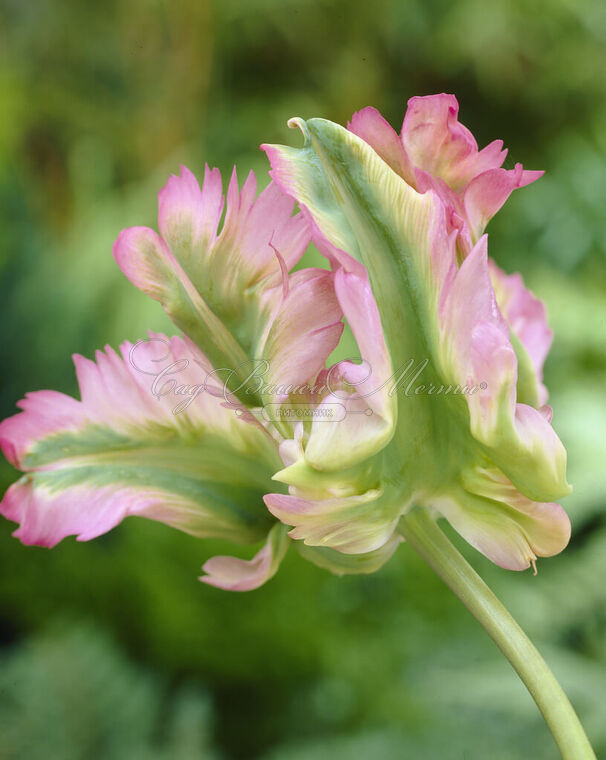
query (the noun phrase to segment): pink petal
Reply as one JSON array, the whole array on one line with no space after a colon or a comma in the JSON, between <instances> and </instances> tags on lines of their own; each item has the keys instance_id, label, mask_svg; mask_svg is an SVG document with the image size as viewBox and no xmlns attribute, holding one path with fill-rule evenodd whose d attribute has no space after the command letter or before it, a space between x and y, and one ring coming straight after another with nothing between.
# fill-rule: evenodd
<instances>
[{"instance_id":1,"label":"pink petal","mask_svg":"<svg viewBox=\"0 0 606 760\"><path fill-rule=\"evenodd\" d=\"M515 169L509 170L497 168L488 170L476 176L470 182L463 195L465 209L472 232L476 237L480 235L488 222L503 205L513 191L538 179L545 173L541 171L524 171L521 164L516 164Z\"/></svg>"},{"instance_id":2,"label":"pink petal","mask_svg":"<svg viewBox=\"0 0 606 760\"><path fill-rule=\"evenodd\" d=\"M429 501L469 543L498 565L511 570L525 570L539 557L553 556L565 548L570 538L570 522L565 512L559 504L534 502L520 493L511 482L496 469L479 467L463 473L464 490L447 497L439 497Z\"/></svg>"},{"instance_id":3,"label":"pink petal","mask_svg":"<svg viewBox=\"0 0 606 760\"><path fill-rule=\"evenodd\" d=\"M305 461L319 472L340 472L365 460L381 451L390 442L394 431L394 419L393 414L387 419L374 412L371 404L372 398L359 397L355 392L340 389L337 382L337 390L324 398L316 409L309 437L305 451ZM322 410L340 410L344 408L343 413L335 420L331 420L330 415L324 416ZM359 365L351 365L347 368L351 371L349 382L355 383L356 378L353 372ZM342 376L346 362L337 366ZM333 385L338 374L332 373L330 385ZM366 368L361 371L366 375Z\"/></svg>"},{"instance_id":4,"label":"pink petal","mask_svg":"<svg viewBox=\"0 0 606 760\"><path fill-rule=\"evenodd\" d=\"M349 251L355 250L348 244L354 239L350 236L345 236L347 224L339 224L340 220L329 216L322 219L322 231L312 211L314 208L316 213L321 213L323 204L322 199L316 198L313 191L312 196L306 197L309 190L306 180L297 164L289 160L289 156L298 151L286 147L264 144L260 147L267 155L272 167L269 173L273 180L283 192L296 199L310 225L313 242L321 253L328 258L334 269L340 266L348 271L363 272L364 268ZM290 121L288 126L293 126L297 120Z\"/></svg>"},{"instance_id":5,"label":"pink petal","mask_svg":"<svg viewBox=\"0 0 606 760\"><path fill-rule=\"evenodd\" d=\"M370 490L363 494L315 500L293 495L269 494L263 498L270 512L285 524L294 526L289 535L294 539L303 540L305 544L312 546L327 546L348 554L360 554L377 550L389 541L393 535L399 516L399 510L381 502L382 492L378 490Z\"/></svg>"},{"instance_id":6,"label":"pink petal","mask_svg":"<svg viewBox=\"0 0 606 760\"><path fill-rule=\"evenodd\" d=\"M84 541L108 531L128 515L137 515L165 523L194 535L254 541L266 515L260 502L258 522L237 500L259 500L259 491L268 490L271 475L280 466L274 445L261 430L242 421L204 388L209 365L195 348L187 349L183 340L152 334L148 342L122 345L122 358L110 348L97 353L96 362L75 356L82 401L48 390L30 394L19 405L24 411L0 423L0 444L13 464L28 473L9 489L0 506L0 514L21 524L15 535L25 543L52 546L70 534ZM164 375L160 385L154 388L159 375ZM236 487L228 494L225 484Z\"/></svg>"},{"instance_id":7,"label":"pink petal","mask_svg":"<svg viewBox=\"0 0 606 760\"><path fill-rule=\"evenodd\" d=\"M122 231L113 245L114 257L123 272L133 284L159 302L175 324L181 328L198 346L202 346L205 352L218 367L225 366L237 367L247 360L246 354L222 321L213 311L201 295L190 274L200 281L199 273L192 270L191 259L185 257L184 262L189 270L189 275L163 239L150 229L142 227L134 227ZM218 283L214 283L216 292Z\"/></svg>"},{"instance_id":8,"label":"pink petal","mask_svg":"<svg viewBox=\"0 0 606 760\"><path fill-rule=\"evenodd\" d=\"M504 407L512 416L515 400L515 385L517 378L517 361L509 339L509 330L498 309L488 271L487 240L485 235L474 247L442 294L439 313L442 338L442 351L446 365L444 375L453 377L462 386L485 386L477 392L466 397L469 408L472 433L479 440L488 443L499 426Z\"/></svg>"},{"instance_id":9,"label":"pink petal","mask_svg":"<svg viewBox=\"0 0 606 760\"><path fill-rule=\"evenodd\" d=\"M362 387L358 387L358 391L366 396L373 407L379 414L387 414L389 406L387 395L387 387L380 392L393 373L388 349L385 340L378 308L366 272L362 276L339 269L335 276L335 289L339 303L355 337L362 358L370 370L370 376Z\"/></svg>"},{"instance_id":10,"label":"pink petal","mask_svg":"<svg viewBox=\"0 0 606 760\"><path fill-rule=\"evenodd\" d=\"M202 190L192 172L182 165L180 176L171 175L166 185L159 193L159 209L158 220L160 233L170 246L174 242L179 248L184 241L190 241L191 246L205 241L207 245L215 241L224 203L221 175L218 169L210 169L206 165Z\"/></svg>"},{"instance_id":11,"label":"pink petal","mask_svg":"<svg viewBox=\"0 0 606 760\"><path fill-rule=\"evenodd\" d=\"M227 192L227 209L224 224L212 255L215 265L228 282L237 275L237 268L241 268L245 278L245 285L250 286L271 274L277 278L281 276L280 267L275 255L275 250L279 251L289 271L299 260L310 242L310 226L304 215L298 214L292 217L295 203L293 199L283 193L275 183L270 183L256 199L256 179L252 171L239 192L235 168ZM229 264L233 273L225 268Z\"/></svg>"},{"instance_id":12,"label":"pink petal","mask_svg":"<svg viewBox=\"0 0 606 760\"><path fill-rule=\"evenodd\" d=\"M499 307L510 327L520 340L526 350L535 370L539 386L539 404L544 405L547 399L547 390L542 383L544 362L552 342L553 334L547 323L547 316L544 304L529 290L525 287L522 277L519 273L507 275L493 262L489 261L490 274L495 290Z\"/></svg>"},{"instance_id":13,"label":"pink petal","mask_svg":"<svg viewBox=\"0 0 606 760\"><path fill-rule=\"evenodd\" d=\"M538 501L548 501L562 498L572 491L566 480L566 470L567 452L550 422L551 412L549 406L538 410L526 404L517 403L515 408L514 427L521 446L525 452L526 459L525 466L515 459L509 463L505 451L498 463L518 489L531 499Z\"/></svg>"},{"instance_id":14,"label":"pink petal","mask_svg":"<svg viewBox=\"0 0 606 760\"><path fill-rule=\"evenodd\" d=\"M478 151L477 144L470 131L458 122L458 103L454 95L440 94L423 97L414 97L409 100L402 128L402 139L403 145L412 163L419 168L435 177L440 177L449 184L451 184L460 163Z\"/></svg>"},{"instance_id":15,"label":"pink petal","mask_svg":"<svg viewBox=\"0 0 606 760\"><path fill-rule=\"evenodd\" d=\"M204 576L199 577L206 584L226 590L237 591L248 591L258 588L275 575L288 547L289 541L285 526L277 525L270 532L265 544L251 560L245 560L229 556L217 556L210 559L203 565Z\"/></svg>"},{"instance_id":16,"label":"pink petal","mask_svg":"<svg viewBox=\"0 0 606 760\"><path fill-rule=\"evenodd\" d=\"M55 391L46 390L29 393L17 404L23 411L0 422L0 445L5 456L15 467L21 468L24 457L37 439L49 436L61 430L78 430L86 416L80 403L71 397Z\"/></svg>"},{"instance_id":17,"label":"pink petal","mask_svg":"<svg viewBox=\"0 0 606 760\"><path fill-rule=\"evenodd\" d=\"M422 97L413 97L409 101L402 129L402 143L410 161L414 166L434 176L442 179L458 193L480 172L500 166L504 161L506 152L502 150L502 141L494 141L482 151L478 151L478 146L471 132L458 121L458 103L454 95L441 94Z\"/></svg>"},{"instance_id":18,"label":"pink petal","mask_svg":"<svg viewBox=\"0 0 606 760\"><path fill-rule=\"evenodd\" d=\"M509 337L509 328L499 311L489 275L485 235L475 246L443 293L440 308L441 353L444 377L454 377L459 385L478 388L473 394L466 394L472 435L489 449L491 458L524 495L536 502L548 502L565 496L570 490L565 477L566 451L544 415L536 409L516 402L517 359Z\"/></svg>"},{"instance_id":19,"label":"pink petal","mask_svg":"<svg viewBox=\"0 0 606 760\"><path fill-rule=\"evenodd\" d=\"M141 488L99 487L74 487L54 492L27 480L17 482L9 488L0 504L0 514L12 521L19 523L19 528L12 534L25 545L34 545L52 548L67 536L76 536L78 541L88 541L108 532L128 516L138 516L162 522L189 532L188 527L192 521L192 502L168 491Z\"/></svg>"},{"instance_id":20,"label":"pink petal","mask_svg":"<svg viewBox=\"0 0 606 760\"><path fill-rule=\"evenodd\" d=\"M156 300L161 300L166 290L166 283L165 274L180 268L175 258L161 237L148 227L131 227L121 231L113 246L114 257L120 268L133 285Z\"/></svg>"},{"instance_id":21,"label":"pink petal","mask_svg":"<svg viewBox=\"0 0 606 760\"><path fill-rule=\"evenodd\" d=\"M317 416L313 421L305 455L306 461L319 470L328 471L351 466L382 449L391 439L395 422L396 397L389 395L390 386L389 381L393 373L377 307L366 273L362 277L339 269L335 276L335 285L340 304L354 334L363 360L362 364L342 362L327 373L327 384L332 391L320 403ZM322 416L321 409L340 405L346 409L346 418L329 424Z\"/></svg>"},{"instance_id":22,"label":"pink petal","mask_svg":"<svg viewBox=\"0 0 606 760\"><path fill-rule=\"evenodd\" d=\"M353 273L361 277L366 277L366 268L351 255L329 241L320 231L316 223L312 221L312 241L318 250L328 261L333 270L343 269L344 271Z\"/></svg>"},{"instance_id":23,"label":"pink petal","mask_svg":"<svg viewBox=\"0 0 606 760\"><path fill-rule=\"evenodd\" d=\"M103 352L97 350L95 362L78 355L73 356L82 399L81 403L71 400L80 407L80 420L103 425L111 424L114 429L129 432L147 422L178 428L182 425L203 423L221 431L229 429L234 422L234 413L226 409L203 387L184 411L175 412L186 398L170 391L177 387L193 389L197 386L203 386L213 369L206 358L191 341L150 332L148 338L135 344L126 341L120 346L121 357L108 345Z\"/></svg>"},{"instance_id":24,"label":"pink petal","mask_svg":"<svg viewBox=\"0 0 606 760\"><path fill-rule=\"evenodd\" d=\"M256 197L257 183L254 173L250 173L240 189L234 168L224 201L220 172L206 168L204 183L201 189L193 174L183 167L180 176L171 178L159 195L159 225L163 237L146 228L137 227L122 231L114 246L114 255L120 267L133 284L161 303L173 321L204 349L218 367L228 362L234 367L248 359L241 346L248 348L259 336L246 336L246 328L265 327L260 315L252 313L262 291L282 280L282 268L291 269L299 260L310 242L311 226L305 214L292 215L296 203L272 182ZM242 346L227 329L226 323L238 333ZM225 203L225 220L219 232L219 224Z\"/></svg>"},{"instance_id":25,"label":"pink petal","mask_svg":"<svg viewBox=\"0 0 606 760\"><path fill-rule=\"evenodd\" d=\"M240 190L235 167L228 187L225 221L219 233L219 225L225 202L220 172L207 166L201 190L192 172L181 166L181 177L172 176L159 195L159 226L161 235L194 281L203 290L206 286L204 270L212 264L226 276L225 265L240 269L239 277L246 273L247 286L276 270L276 261L270 242L279 250L289 270L298 262L309 242L309 225L301 214L292 217L294 201L282 193L273 182L257 196L257 180L251 171Z\"/></svg>"},{"instance_id":26,"label":"pink petal","mask_svg":"<svg viewBox=\"0 0 606 760\"><path fill-rule=\"evenodd\" d=\"M379 112L378 110L372 107L366 107L353 115L351 121L347 124L348 129L368 143L387 164L410 184L414 186L414 169L411 167L400 137Z\"/></svg>"},{"instance_id":27,"label":"pink petal","mask_svg":"<svg viewBox=\"0 0 606 760\"><path fill-rule=\"evenodd\" d=\"M415 173L417 191L424 193L431 189L439 197L443 204L445 215L446 229L449 235L455 234L458 248L462 254L463 259L468 254L472 246L471 236L462 199L445 181L438 177L434 177L426 172L416 168Z\"/></svg>"},{"instance_id":28,"label":"pink petal","mask_svg":"<svg viewBox=\"0 0 606 760\"><path fill-rule=\"evenodd\" d=\"M289 281L289 293L280 305L270 327L263 349L263 355L269 362L270 381L282 385L300 385L315 377L324 366L329 355L336 348L343 330L342 313L334 291L334 277L332 273L322 269L308 268L291 275ZM282 291L278 286L271 297L282 299Z\"/></svg>"}]
</instances>

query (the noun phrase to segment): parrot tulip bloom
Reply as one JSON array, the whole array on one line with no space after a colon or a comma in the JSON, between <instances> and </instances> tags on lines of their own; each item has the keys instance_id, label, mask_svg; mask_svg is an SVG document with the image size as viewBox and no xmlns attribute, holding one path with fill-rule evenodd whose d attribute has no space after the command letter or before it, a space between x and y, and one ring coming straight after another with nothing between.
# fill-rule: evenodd
<instances>
[{"instance_id":1,"label":"parrot tulip bloom","mask_svg":"<svg viewBox=\"0 0 606 760\"><path fill-rule=\"evenodd\" d=\"M305 137L303 149L266 145L273 181L258 195L254 174L240 187L234 170L225 195L219 171L206 168L202 187L186 168L171 178L159 197L159 232L138 226L122 231L113 247L116 261L130 282L162 304L184 338L151 334L148 341L98 353L95 362L75 356L81 401L48 390L27 395L20 413L0 424L0 442L7 458L25 474L7 493L0 508L5 517L20 523L15 535L25 543L52 546L69 534L86 541L107 531L131 514L158 520L195 536L263 544L252 560L216 556L205 563L203 581L224 589L255 589L274 574L291 541L311 561L336 573L374 572L403 540L397 524L415 506L443 517L474 546L502 567L520 570L564 548L571 532L567 516L555 501L567 493L564 448L551 427L541 369L552 338L542 305L525 287L519 275L507 276L488 259L484 227L512 191L540 177L540 172L501 169L505 154L499 140L480 151L470 132L457 121L458 106L452 95L411 99L400 138L373 108L355 114L347 130L326 120L294 121ZM347 361L325 367L343 331L343 316L355 335L362 363ZM294 270L312 239L332 267ZM293 423L286 412L302 402L311 414ZM255 383L260 362L266 370L265 383ZM343 414L329 422L335 408Z\"/></svg>"}]
</instances>

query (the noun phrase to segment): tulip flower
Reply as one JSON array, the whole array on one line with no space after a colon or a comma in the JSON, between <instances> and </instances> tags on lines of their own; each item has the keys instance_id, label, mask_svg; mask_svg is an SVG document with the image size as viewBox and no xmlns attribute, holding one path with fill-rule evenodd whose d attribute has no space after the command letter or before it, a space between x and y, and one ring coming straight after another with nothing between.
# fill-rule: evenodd
<instances>
[{"instance_id":1,"label":"tulip flower","mask_svg":"<svg viewBox=\"0 0 606 760\"><path fill-rule=\"evenodd\" d=\"M23 411L0 424L0 443L6 456L24 474L3 497L0 513L20 524L15 534L23 543L52 546L71 534L83 541L99 536L130 515L156 520L201 538L212 537L261 546L251 559L219 556L206 561L202 581L226 590L251 591L274 575L291 542L311 561L338 574L375 572L405 539L469 607L513 664L544 714L565 759L594 757L577 717L548 668L518 626L435 524L442 517L474 547L504 569L523 570L566 547L570 536L570 521L557 501L568 493L565 450L553 429L541 370L552 339L544 308L518 275L507 275L488 258L487 224L513 191L539 178L541 172L502 168L506 153L500 140L480 150L469 130L459 123L455 96L440 95L411 99L399 136L374 108L355 113L347 129L323 119L290 120L303 133L303 148L266 145L272 181L259 195L253 173L240 187L234 170L225 195L219 170L206 168L202 187L185 167L159 194L159 232L138 226L120 232L114 247L115 260L131 282L160 303L184 337L150 334L148 340L97 353L95 362L75 356L81 401L49 390L30 393L19 405ZM346 320L357 343L360 358L327 365ZM296 268L311 240L328 261L329 269Z\"/></svg>"},{"instance_id":2,"label":"tulip flower","mask_svg":"<svg viewBox=\"0 0 606 760\"><path fill-rule=\"evenodd\" d=\"M400 138L373 108L353 115L349 131L323 120L298 121L307 142L301 150L267 146L274 181L258 196L252 172L240 190L234 169L225 198L219 171L206 168L202 187L185 167L159 194L159 231L137 227L120 232L113 253L130 282L160 302L186 339L151 338L167 345L173 362L184 362L192 388L196 369L217 381L223 369L231 411L205 385L203 398L177 414L170 414L166 400L144 392L149 377L130 366L134 346L123 344L121 360L109 347L94 363L75 357L82 402L51 392L33 393L21 404L24 411L1 425L0 437L9 460L27 473L2 502L4 515L21 523L16 535L26 543L52 544L72 533L85 540L108 530L130 513L154 518L197 535L255 541L279 519L308 557L336 571L381 566L401 539L397 523L415 505L446 518L468 541L502 567L520 570L564 548L571 532L566 514L553 500L567 493L564 449L552 429L540 372L551 340L543 307L516 276L508 277L487 259L487 237L480 237L461 261L459 239L474 239L510 191L539 173L501 170L505 153L499 141L479 152L471 133L457 121L457 102L451 95L411 99ZM314 412L306 422L263 421L249 413L269 398L246 385L253 361L265 361L269 380L291 389L318 377L342 333L342 314L350 325L365 363L342 362L329 371L330 390L308 401ZM332 263L332 270L306 269L291 273L313 236ZM215 580L253 572L248 564L207 563ZM345 418L329 425L322 410L344 406ZM223 448L226 461L218 463L209 446ZM459 211L465 220L456 228L448 222ZM184 446L185 458L175 473L174 460ZM264 553L255 566L275 568ZM237 498L223 494L237 484ZM271 480L289 488L277 493ZM286 393L271 401L292 401ZM412 393L406 374L417 382ZM292 216L295 200L303 210ZM255 571L258 583L269 576Z\"/></svg>"},{"instance_id":3,"label":"tulip flower","mask_svg":"<svg viewBox=\"0 0 606 760\"><path fill-rule=\"evenodd\" d=\"M16 535L25 542L51 545L71 533L84 540L105 532L130 513L154 518L199 536L219 536L247 542L258 540L278 519L309 558L337 572L376 568L390 557L401 538L397 522L415 505L447 518L468 541L502 567L520 570L564 548L571 532L566 514L553 500L567 493L564 449L552 429L540 372L551 340L542 304L527 291L518 275L508 277L487 258L486 236L479 238L461 263L457 245L463 229L448 226L455 206L477 220L474 186L481 181L492 200L515 187L513 175L500 167L505 154L499 141L478 152L473 136L456 120L457 106L452 95L411 99L400 139L373 108L354 115L349 131L325 121L299 122L307 143L301 150L267 146L274 181L258 197L252 172L240 190L234 169L225 198L219 171L206 168L202 187L185 167L159 194L159 231L137 227L120 232L114 248L115 259L132 283L161 303L186 339L150 336L156 344L167 344L173 362L183 362L192 388L196 371L219 382L217 371L229 370L225 382L233 408L227 410L210 388L181 414L171 414L166 398L152 398L148 374L132 370L133 345L123 344L121 360L109 347L93 363L75 356L82 402L49 392L31 394L22 404L24 411L1 425L0 436L9 460L28 474L4 498L3 514L21 523ZM343 314L353 330L364 365L343 361L329 371L330 391L307 401L315 410L308 422L272 424L248 413L270 398L245 386L254 360L266 362L269 381L290 389L317 378L341 335ZM307 268L291 274L313 236L333 264L332 271ZM207 562L213 581L252 571L248 564ZM345 418L329 425L321 410L345 406ZM216 464L206 446L223 447L226 461ZM170 464L184 446L190 466ZM238 498L225 497L223 492L238 484ZM199 490L182 493L188 478ZM153 458L162 456L164 466L152 468ZM270 577L257 571L255 586ZM288 486L288 492L276 492L275 482ZM406 376L416 375L413 393ZM292 216L295 200L303 210ZM262 559L256 565L276 568Z\"/></svg>"}]
</instances>

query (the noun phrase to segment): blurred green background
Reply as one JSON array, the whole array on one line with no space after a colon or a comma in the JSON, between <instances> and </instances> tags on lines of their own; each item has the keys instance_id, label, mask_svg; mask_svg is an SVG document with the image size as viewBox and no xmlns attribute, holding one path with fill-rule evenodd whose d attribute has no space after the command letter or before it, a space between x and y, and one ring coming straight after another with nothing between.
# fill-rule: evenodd
<instances>
[{"instance_id":1,"label":"blurred green background","mask_svg":"<svg viewBox=\"0 0 606 760\"><path fill-rule=\"evenodd\" d=\"M489 229L491 254L507 270L518 269L548 305L556 340L546 368L557 429L569 449L569 477L576 490L566 501L575 535L565 554L539 563L539 577L502 571L465 546L464 551L541 648L577 707L599 755L606 756L606 519L606 239L603 208L606 195L606 4L601 0L461 0L374 0L369 4L350 0L112 0L102 3L1 0L0 5L0 234L1 416L10 415L23 392L47 387L76 393L70 356L168 327L160 307L131 287L114 265L110 246L122 226L155 223L155 193L182 161L199 173L205 160L228 172L235 161L241 174L267 169L258 143L299 139L285 127L288 116L322 116L344 123L354 110L373 103L399 128L408 96L445 91L459 96L462 120L483 144L502 137L513 161L548 171L539 183L516 193ZM0 525L0 758L4 760L205 760L478 759L556 758L556 751L537 711L504 659L458 602L405 546L376 576L337 579L290 553L277 577L256 593L233 595L203 586L196 579L203 560L225 547L191 538L157 524L133 519L90 545L67 540L53 551L21 547L6 521ZM4 461L0 473L3 489L16 475Z\"/></svg>"}]
</instances>

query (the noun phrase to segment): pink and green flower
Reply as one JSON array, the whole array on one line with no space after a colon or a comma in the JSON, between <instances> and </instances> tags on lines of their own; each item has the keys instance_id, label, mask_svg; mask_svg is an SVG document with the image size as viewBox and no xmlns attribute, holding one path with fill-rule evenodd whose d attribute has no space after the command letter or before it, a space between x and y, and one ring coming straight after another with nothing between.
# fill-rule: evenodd
<instances>
[{"instance_id":1,"label":"pink and green flower","mask_svg":"<svg viewBox=\"0 0 606 760\"><path fill-rule=\"evenodd\" d=\"M519 275L506 275L488 258L485 226L513 190L537 179L541 172L501 168L506 154L499 140L480 151L471 133L457 121L458 105L452 95L412 98L399 136L374 108L355 113L347 129L322 119L291 121L303 132L304 147L263 146L270 160L272 182L259 194L252 172L240 187L235 170L225 192L219 170L206 167L202 184L184 167L159 194L158 232L141 226L121 231L113 248L116 261L130 281L161 304L183 337L149 336L149 340L99 352L95 362L75 356L81 401L52 391L31 393L19 404L22 411L0 424L0 441L6 457L24 474L5 495L0 511L20 525L15 534L23 543L52 546L70 534L84 541L105 533L128 516L148 517L197 536L262 546L251 560L217 556L204 564L204 582L236 591L256 588L273 575L291 542L310 560L337 573L372 572L387 561L403 538L400 520L418 507L447 520L471 544L503 568L522 570L566 547L571 525L557 501L568 493L565 451L552 426L541 369L552 339L542 304L525 287ZM362 359L327 365L347 321ZM326 257L328 268L300 268L301 259L312 241ZM277 412L299 405L310 411L300 419ZM159 367L168 367L159 386ZM254 383L262 366L264 383Z\"/></svg>"}]
</instances>

